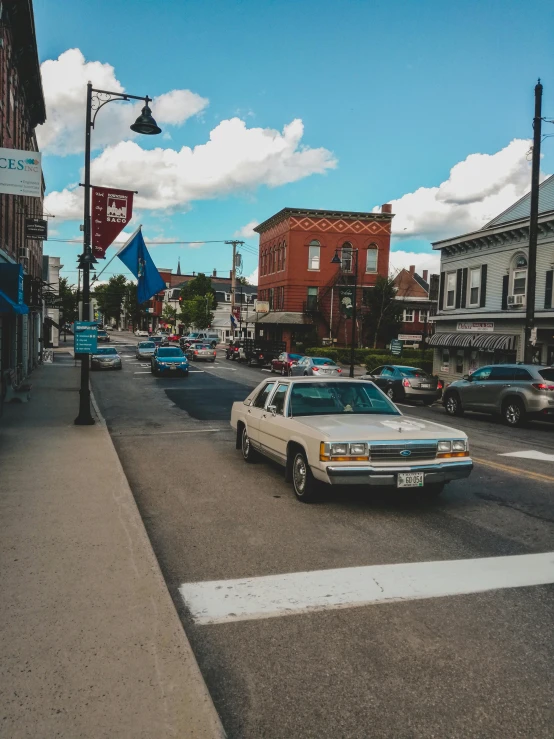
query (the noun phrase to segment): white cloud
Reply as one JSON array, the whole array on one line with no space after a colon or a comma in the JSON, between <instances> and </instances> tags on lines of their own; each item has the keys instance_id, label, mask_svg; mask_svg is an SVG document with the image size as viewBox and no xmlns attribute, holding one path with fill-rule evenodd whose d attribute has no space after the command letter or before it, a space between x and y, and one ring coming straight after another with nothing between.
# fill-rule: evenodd
<instances>
[{"instance_id":1,"label":"white cloud","mask_svg":"<svg viewBox=\"0 0 554 739\"><path fill-rule=\"evenodd\" d=\"M392 210L395 215L392 224L393 235L398 239L407 238L420 238L434 241L479 229L525 194L530 188L530 163L527 158L530 145L529 140L515 139L503 149L493 154L472 154L451 169L449 178L437 187L421 188L392 201Z\"/></svg>"},{"instance_id":2,"label":"white cloud","mask_svg":"<svg viewBox=\"0 0 554 739\"><path fill-rule=\"evenodd\" d=\"M44 211L53 214L59 222L66 220L83 220L84 194L84 189L77 187L74 189L65 188L61 191L55 191L48 194L44 200Z\"/></svg>"},{"instance_id":3,"label":"white cloud","mask_svg":"<svg viewBox=\"0 0 554 739\"><path fill-rule=\"evenodd\" d=\"M183 146L179 151L170 148L142 149L136 142L124 141L105 149L92 163L92 180L118 187L139 190L135 200L137 207L144 209L185 209L191 201L211 198L254 189L262 185L274 187L299 180L312 174L321 174L334 167L337 163L331 152L324 148L310 148L302 143L304 128L302 121L297 119L286 125L281 132L272 129L248 128L244 121L234 118L222 122L211 131L207 143L192 148ZM76 191L65 190L60 193L50 193L45 204L55 215L60 215L54 206L58 205L64 214L76 213Z\"/></svg>"},{"instance_id":4,"label":"white cloud","mask_svg":"<svg viewBox=\"0 0 554 739\"><path fill-rule=\"evenodd\" d=\"M116 77L113 66L97 61L86 61L81 51L75 47L64 52L57 59L44 61L41 67L42 78L47 110L47 121L36 130L40 148L49 153L64 155L81 152L84 148L84 140L86 93L87 82L91 81L96 88L122 93L126 90ZM92 146L97 149L136 136L128 127L139 114L144 103L136 101L132 103L120 102L109 103L99 114L92 137ZM201 112L208 104L208 100L188 90L174 90L161 95L151 103L152 112L159 125L180 125L189 118Z\"/></svg>"},{"instance_id":5,"label":"white cloud","mask_svg":"<svg viewBox=\"0 0 554 739\"><path fill-rule=\"evenodd\" d=\"M251 238L258 237L254 229L259 223L258 221L254 220L243 226L234 233L234 237Z\"/></svg>"},{"instance_id":6,"label":"white cloud","mask_svg":"<svg viewBox=\"0 0 554 739\"><path fill-rule=\"evenodd\" d=\"M258 285L258 268L256 268L251 275L247 276L247 281L252 285Z\"/></svg>"},{"instance_id":7,"label":"white cloud","mask_svg":"<svg viewBox=\"0 0 554 739\"><path fill-rule=\"evenodd\" d=\"M415 265L415 270L420 276L424 270L428 270L429 275L440 273L440 254L435 252L427 253L418 253L399 250L391 251L389 261L389 274L394 275L404 268L408 270L411 265Z\"/></svg>"}]
</instances>

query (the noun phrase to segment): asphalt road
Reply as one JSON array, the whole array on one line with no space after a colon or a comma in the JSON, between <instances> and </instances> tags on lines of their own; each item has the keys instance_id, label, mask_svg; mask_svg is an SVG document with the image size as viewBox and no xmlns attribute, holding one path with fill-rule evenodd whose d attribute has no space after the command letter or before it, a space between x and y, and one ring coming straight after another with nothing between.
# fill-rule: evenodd
<instances>
[{"instance_id":1,"label":"asphalt road","mask_svg":"<svg viewBox=\"0 0 554 739\"><path fill-rule=\"evenodd\" d=\"M93 392L108 425L169 588L229 737L251 739L464 737L553 737L554 585L539 585L421 600L411 600L201 626L192 619L178 590L182 584L354 567L494 557L553 551L554 535L554 459L554 427L536 424L523 430L509 429L488 417L466 416L451 424L468 432L476 465L470 480L451 483L440 501L428 506L406 495L334 489L320 505L298 504L279 467L267 462L247 466L236 449L228 421L232 401L243 398L266 375L258 369L242 367L221 358L213 365L196 364L188 379L155 378L134 359L130 348L124 350L124 372L92 373ZM409 415L446 421L442 407L401 407ZM541 459L501 456L509 452L542 452ZM114 342L137 341L126 334L114 336Z\"/></svg>"}]
</instances>

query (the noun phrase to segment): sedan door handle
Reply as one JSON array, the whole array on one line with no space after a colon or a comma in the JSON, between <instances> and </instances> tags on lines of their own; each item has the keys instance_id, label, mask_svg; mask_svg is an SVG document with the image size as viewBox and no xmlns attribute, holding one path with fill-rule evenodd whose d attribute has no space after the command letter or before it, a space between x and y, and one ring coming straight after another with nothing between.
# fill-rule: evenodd
<instances>
[{"instance_id":1,"label":"sedan door handle","mask_svg":"<svg viewBox=\"0 0 554 739\"><path fill-rule=\"evenodd\" d=\"M502 387L511 387L511 384L503 384Z\"/></svg>"},{"instance_id":2,"label":"sedan door handle","mask_svg":"<svg viewBox=\"0 0 554 739\"><path fill-rule=\"evenodd\" d=\"M251 414L251 410L250 409L246 412L249 414Z\"/></svg>"}]
</instances>

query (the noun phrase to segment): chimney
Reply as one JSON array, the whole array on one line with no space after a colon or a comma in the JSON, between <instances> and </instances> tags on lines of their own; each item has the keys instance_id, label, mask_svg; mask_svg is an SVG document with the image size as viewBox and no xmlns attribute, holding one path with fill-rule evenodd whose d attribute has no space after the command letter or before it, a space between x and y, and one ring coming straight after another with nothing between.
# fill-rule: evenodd
<instances>
[{"instance_id":1,"label":"chimney","mask_svg":"<svg viewBox=\"0 0 554 739\"><path fill-rule=\"evenodd\" d=\"M428 282L428 270L423 270L422 277L423 275L423 280L426 282Z\"/></svg>"},{"instance_id":2,"label":"chimney","mask_svg":"<svg viewBox=\"0 0 554 739\"><path fill-rule=\"evenodd\" d=\"M415 265L410 265L409 270L410 275L412 275L412 277L415 273Z\"/></svg>"},{"instance_id":3,"label":"chimney","mask_svg":"<svg viewBox=\"0 0 554 739\"><path fill-rule=\"evenodd\" d=\"M217 277L217 271L214 267L212 277L215 278Z\"/></svg>"},{"instance_id":4,"label":"chimney","mask_svg":"<svg viewBox=\"0 0 554 739\"><path fill-rule=\"evenodd\" d=\"M381 212L384 213L392 213L392 204L388 203L387 204L383 204L381 207Z\"/></svg>"}]
</instances>

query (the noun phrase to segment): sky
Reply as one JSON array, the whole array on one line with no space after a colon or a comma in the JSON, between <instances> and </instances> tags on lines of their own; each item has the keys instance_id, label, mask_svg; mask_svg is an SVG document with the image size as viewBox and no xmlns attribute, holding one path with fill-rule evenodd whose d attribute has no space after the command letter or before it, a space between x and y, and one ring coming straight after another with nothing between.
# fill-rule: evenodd
<instances>
[{"instance_id":1,"label":"sky","mask_svg":"<svg viewBox=\"0 0 554 739\"><path fill-rule=\"evenodd\" d=\"M99 88L152 97L152 114L164 132L158 136L137 136L128 128L140 111L129 103L112 102L100 111L93 135L92 183L137 191L133 221L120 238L124 240L140 223L156 266L176 269L179 257L182 271L229 273L232 247L220 242L242 237L243 275L256 279L258 237L251 228L285 207L370 211L389 201L394 208L391 270L411 264L437 272L439 259L430 242L478 229L529 191L534 86L540 75L544 86L543 115L554 119L554 26L551 0L467 0L462 4L431 0L399 0L393 4L376 0L162 0L33 0L48 121L37 130L46 184L45 211L51 214L45 252L62 258L64 275L75 283L79 244L65 241L80 239L83 199L82 179L86 83L90 80ZM543 141L542 175L554 173L554 136ZM101 279L126 271L117 258L107 267ZM554 125L545 124L544 133L554 133ZM107 251L108 261L118 248L114 246Z\"/></svg>"}]
</instances>

